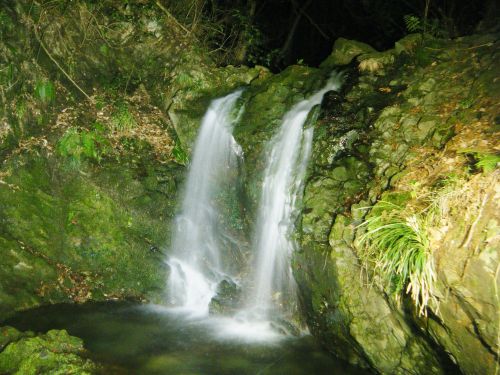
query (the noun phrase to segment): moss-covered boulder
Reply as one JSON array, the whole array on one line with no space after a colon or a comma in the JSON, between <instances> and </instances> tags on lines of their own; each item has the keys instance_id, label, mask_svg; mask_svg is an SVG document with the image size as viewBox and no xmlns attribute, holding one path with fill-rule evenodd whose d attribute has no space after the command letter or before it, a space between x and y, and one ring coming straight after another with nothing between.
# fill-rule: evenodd
<instances>
[{"instance_id":1,"label":"moss-covered boulder","mask_svg":"<svg viewBox=\"0 0 500 375\"><path fill-rule=\"evenodd\" d=\"M23 334L10 327L3 327L1 330L2 334L8 333L12 340L0 353L0 373L25 375L46 374L92 374L96 372L97 366L91 361L85 358L85 351L82 340L76 337L71 336L64 330L53 330L49 331L45 334L35 336L31 333Z\"/></svg>"},{"instance_id":2,"label":"moss-covered boulder","mask_svg":"<svg viewBox=\"0 0 500 375\"><path fill-rule=\"evenodd\" d=\"M377 51L368 44L353 40L343 38L339 38L335 41L331 55L323 62L321 63L320 68L331 69L338 66L348 65L353 59L362 54L369 53L373 53Z\"/></svg>"},{"instance_id":3,"label":"moss-covered boulder","mask_svg":"<svg viewBox=\"0 0 500 375\"><path fill-rule=\"evenodd\" d=\"M187 149L191 149L192 144L193 144L202 118L211 101L217 97L225 95L239 88L245 87L255 80L262 79L270 75L266 69L261 67L250 68L246 67L234 67L231 66L223 68L215 68L209 69L202 67L198 67L186 72L179 73L176 79L176 86L178 87L174 94L164 106L171 118L177 134L181 142Z\"/></svg>"},{"instance_id":4,"label":"moss-covered boulder","mask_svg":"<svg viewBox=\"0 0 500 375\"><path fill-rule=\"evenodd\" d=\"M10 161L5 167L12 171L7 179L8 185L0 186L1 207L3 223L0 239L4 253L1 269L2 281L0 292L2 297L1 312L6 314L16 309L31 307L40 303L63 301L83 302L90 299L102 299L123 296L143 298L154 293L161 294L165 272L162 263L163 255L161 249L168 240L167 228L175 206L171 200L175 193L167 187L171 174L167 172L167 184L158 181L159 170L152 169L139 179L135 171L122 168L104 168L90 178L70 169L67 162L50 157L46 158L28 154Z\"/></svg>"},{"instance_id":5,"label":"moss-covered boulder","mask_svg":"<svg viewBox=\"0 0 500 375\"><path fill-rule=\"evenodd\" d=\"M241 287L237 285L234 281L224 279L219 283L217 287L216 294L210 302L209 309L211 314L233 314L240 308L242 300L242 292Z\"/></svg>"},{"instance_id":6,"label":"moss-covered boulder","mask_svg":"<svg viewBox=\"0 0 500 375\"><path fill-rule=\"evenodd\" d=\"M26 337L33 337L35 333L31 332L22 332L13 327L7 326L3 326L5 327L0 327L0 353L9 343L14 342Z\"/></svg>"}]
</instances>

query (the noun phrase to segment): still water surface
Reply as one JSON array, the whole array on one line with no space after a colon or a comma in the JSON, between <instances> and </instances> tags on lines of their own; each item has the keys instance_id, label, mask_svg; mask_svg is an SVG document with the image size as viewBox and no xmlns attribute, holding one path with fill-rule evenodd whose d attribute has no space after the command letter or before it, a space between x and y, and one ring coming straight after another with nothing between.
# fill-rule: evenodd
<instances>
[{"instance_id":1,"label":"still water surface","mask_svg":"<svg viewBox=\"0 0 500 375\"><path fill-rule=\"evenodd\" d=\"M45 332L51 329L66 329L70 334L83 339L92 359L104 365L103 374L179 374L187 375L202 374L232 375L237 374L261 374L305 375L318 374L347 375L366 375L367 373L336 360L320 349L311 336L295 337L289 338L267 337L262 340L247 340L240 336L221 335L227 322L223 320L199 320L187 319L182 313L169 311L164 308L127 303L111 303L107 302L78 305L53 305L20 313L5 323L22 330L32 330L38 332Z\"/></svg>"}]
</instances>

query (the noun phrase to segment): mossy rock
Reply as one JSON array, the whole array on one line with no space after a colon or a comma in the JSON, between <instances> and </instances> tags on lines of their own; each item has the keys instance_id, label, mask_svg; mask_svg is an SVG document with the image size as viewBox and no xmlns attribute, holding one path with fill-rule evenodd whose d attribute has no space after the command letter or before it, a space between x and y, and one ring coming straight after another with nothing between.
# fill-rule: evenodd
<instances>
[{"instance_id":1,"label":"mossy rock","mask_svg":"<svg viewBox=\"0 0 500 375\"><path fill-rule=\"evenodd\" d=\"M365 43L353 40L342 38L338 38L334 43L332 52L328 58L320 64L320 68L325 69L331 69L337 66L341 66L349 64L354 58L362 54L377 52L374 48Z\"/></svg>"},{"instance_id":2,"label":"mossy rock","mask_svg":"<svg viewBox=\"0 0 500 375\"><path fill-rule=\"evenodd\" d=\"M175 81L175 94L168 103L164 103L165 108L167 109L181 143L185 149L191 149L203 117L212 100L228 94L236 89L245 87L255 80L262 79L270 74L265 68L259 67L252 68L244 67L233 67L223 68L207 68L195 70L188 72L180 72Z\"/></svg>"},{"instance_id":3,"label":"mossy rock","mask_svg":"<svg viewBox=\"0 0 500 375\"><path fill-rule=\"evenodd\" d=\"M396 54L400 54L404 52L409 54L410 53L414 52L418 45L421 43L422 39L422 34L414 33L416 34L410 34L401 39L396 42L395 41L394 49L396 53Z\"/></svg>"},{"instance_id":4,"label":"mossy rock","mask_svg":"<svg viewBox=\"0 0 500 375\"><path fill-rule=\"evenodd\" d=\"M210 303L209 308L211 314L222 314L222 315L235 313L240 306L240 304L242 293L240 286L239 286L231 280L223 279L217 287L216 295L212 299Z\"/></svg>"},{"instance_id":5,"label":"mossy rock","mask_svg":"<svg viewBox=\"0 0 500 375\"><path fill-rule=\"evenodd\" d=\"M49 374L94 374L98 367L90 360L84 358L85 352L83 345L83 341L77 337L71 336L64 330L51 330L45 334L33 337L25 337L9 344L0 354L0 373L17 374L22 375Z\"/></svg>"},{"instance_id":6,"label":"mossy rock","mask_svg":"<svg viewBox=\"0 0 500 375\"><path fill-rule=\"evenodd\" d=\"M438 359L431 342L437 340L445 351L451 353L466 373L474 374L491 365L492 356L488 354L488 364L478 364L459 355L458 344L467 335L471 347L478 344L477 337L464 326L449 331L432 322L433 338L426 334L424 339L414 333L415 318L412 313L387 300L383 291L367 285L378 280L363 279L362 264L357 254L357 240L363 231L362 223L371 206L373 215L393 206L376 202L385 201L404 208L418 193L409 186L402 190L399 182L405 171L420 168L416 178L428 174L435 177L440 169L419 158L428 153L448 152L446 144L460 129L478 144L491 144L490 133L471 135L479 128L491 126L490 132L498 120L488 112L497 88L489 87L481 78L492 77L495 50L499 48L487 37L484 44L471 42L438 42L430 40L425 51L430 61L422 65L414 54L419 47L420 34L398 42L396 49L381 53L373 51L357 54L359 62L379 59L383 74L363 74L348 90L345 97L325 102L331 108L324 111L317 124L309 177L306 184L300 233L301 248L294 256L294 272L299 288L306 318L312 333L331 351L353 362L363 363L383 373L404 372L443 373L442 364L458 371L450 361ZM475 298L466 304L477 304L468 310L477 321L476 336L481 336L483 341L491 340L493 331L488 325L491 304L482 304ZM487 273L479 270L486 262L476 262L477 269L459 278L457 289L463 288L464 279L475 283ZM367 174L364 179L349 173L357 168L347 165L348 158L353 157L366 164ZM351 130L356 132L352 142L342 149L332 146ZM478 291L456 292L460 296L491 294L488 289L492 283ZM484 48L473 57L465 51L478 45ZM350 127L343 128L342 118L347 116L353 114ZM470 91L479 94L465 94L459 87L472 87ZM458 223L456 230L463 233L465 225ZM493 265L492 255L482 255ZM446 164L448 159L445 155L438 163ZM458 247L456 234L450 242ZM442 277L442 283L450 280L447 275ZM488 266L489 278L494 267ZM481 253L488 254L488 245ZM339 102L343 111L338 112Z\"/></svg>"},{"instance_id":7,"label":"mossy rock","mask_svg":"<svg viewBox=\"0 0 500 375\"><path fill-rule=\"evenodd\" d=\"M0 327L0 353L8 345L13 342L15 342L23 338L28 337L33 337L34 333L29 331L27 332L22 332L13 327L7 326L3 326L5 327Z\"/></svg>"},{"instance_id":8,"label":"mossy rock","mask_svg":"<svg viewBox=\"0 0 500 375\"><path fill-rule=\"evenodd\" d=\"M173 178L172 171L164 183L157 175L154 179L150 176L159 173L159 168L142 170L147 176L138 177L133 170L123 166L117 169L110 167L102 169L91 177L69 169L65 162L52 157L46 159L35 154L22 156L10 162L17 167L8 179L9 185L0 185L0 207L3 219L0 225L0 244L4 260L0 268L2 283L0 290L2 301L0 315L4 316L16 310L32 307L43 303L76 301L81 302L91 299L99 300L118 296L142 299L162 294L165 274L161 249L169 239L168 227L175 209L175 186L163 185Z\"/></svg>"}]
</instances>

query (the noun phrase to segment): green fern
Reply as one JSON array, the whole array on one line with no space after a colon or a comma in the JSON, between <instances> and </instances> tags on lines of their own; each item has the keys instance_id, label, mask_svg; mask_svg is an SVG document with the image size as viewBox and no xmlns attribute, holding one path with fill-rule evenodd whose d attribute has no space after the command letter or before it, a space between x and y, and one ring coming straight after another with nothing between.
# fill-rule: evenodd
<instances>
[{"instance_id":1,"label":"green fern","mask_svg":"<svg viewBox=\"0 0 500 375\"><path fill-rule=\"evenodd\" d=\"M122 102L117 104L116 109L112 116L111 122L112 126L115 130L121 131L130 130L136 126L136 122L133 116L130 112L128 108L127 104Z\"/></svg>"},{"instance_id":2,"label":"green fern","mask_svg":"<svg viewBox=\"0 0 500 375\"><path fill-rule=\"evenodd\" d=\"M82 161L85 159L99 163L102 159L109 151L109 144L103 133L101 124L97 123L94 126L93 130L87 131L80 131L76 128L69 128L63 136L58 141L56 150L59 155L68 159L71 166L75 168L79 167Z\"/></svg>"},{"instance_id":3,"label":"green fern","mask_svg":"<svg viewBox=\"0 0 500 375\"><path fill-rule=\"evenodd\" d=\"M500 154L477 154L476 158L478 159L477 163L475 164L476 168L478 168L482 169L484 173L488 173L492 172L497 168L499 167L500 163Z\"/></svg>"},{"instance_id":4,"label":"green fern","mask_svg":"<svg viewBox=\"0 0 500 375\"><path fill-rule=\"evenodd\" d=\"M76 168L80 165L81 161L81 157L82 149L80 143L81 141L79 131L75 128L69 128L65 133L59 140L57 144L56 150L59 155L64 157L68 160L71 167Z\"/></svg>"},{"instance_id":5,"label":"green fern","mask_svg":"<svg viewBox=\"0 0 500 375\"><path fill-rule=\"evenodd\" d=\"M481 151L474 149L465 149L458 151L461 154L469 155L473 158L474 162L472 170L477 169L481 169L484 173L488 173L492 172L499 167L500 163L500 153L489 153Z\"/></svg>"},{"instance_id":6,"label":"green fern","mask_svg":"<svg viewBox=\"0 0 500 375\"><path fill-rule=\"evenodd\" d=\"M408 32L411 33L421 32L423 30L422 23L421 19L419 17L412 15L406 15L402 18L404 18L405 25Z\"/></svg>"}]
</instances>

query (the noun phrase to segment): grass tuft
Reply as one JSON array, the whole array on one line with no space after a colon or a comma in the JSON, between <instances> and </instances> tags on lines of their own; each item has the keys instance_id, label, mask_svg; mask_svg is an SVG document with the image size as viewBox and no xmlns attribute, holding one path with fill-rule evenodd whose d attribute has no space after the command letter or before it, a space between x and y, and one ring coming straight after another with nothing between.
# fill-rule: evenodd
<instances>
[{"instance_id":1,"label":"grass tuft","mask_svg":"<svg viewBox=\"0 0 500 375\"><path fill-rule=\"evenodd\" d=\"M380 277L389 290L397 296L403 291L410 295L420 315L426 315L426 308L433 296L433 286L436 276L427 233L427 224L425 215L416 214L408 215L403 206L384 201L380 201L374 208L369 216L362 225L366 227L366 232L360 237L362 252L361 257L367 262L374 264L375 273Z\"/></svg>"},{"instance_id":2,"label":"grass tuft","mask_svg":"<svg viewBox=\"0 0 500 375\"><path fill-rule=\"evenodd\" d=\"M116 105L116 109L112 116L111 122L113 130L122 131L126 131L136 127L137 124L126 103L121 102Z\"/></svg>"}]
</instances>

